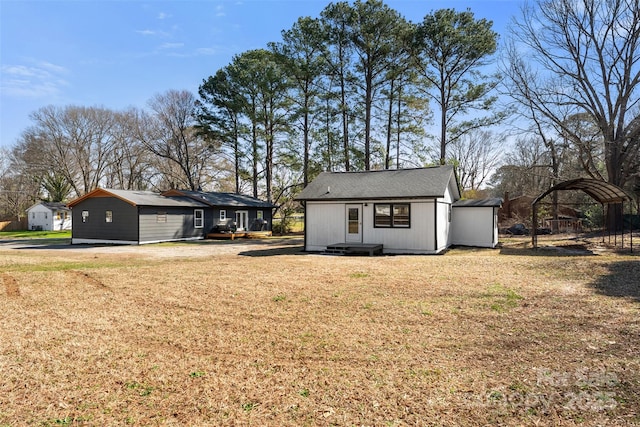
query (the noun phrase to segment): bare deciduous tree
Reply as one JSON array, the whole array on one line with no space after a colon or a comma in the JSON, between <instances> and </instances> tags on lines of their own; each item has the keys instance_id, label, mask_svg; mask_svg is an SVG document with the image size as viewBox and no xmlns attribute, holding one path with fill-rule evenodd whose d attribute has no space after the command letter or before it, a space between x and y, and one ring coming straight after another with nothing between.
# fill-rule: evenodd
<instances>
[{"instance_id":1,"label":"bare deciduous tree","mask_svg":"<svg viewBox=\"0 0 640 427\"><path fill-rule=\"evenodd\" d=\"M49 106L40 109L31 115L34 125L25 131L22 139L34 150L40 150L38 164L63 176L68 182L77 196L83 195L99 186L112 159L114 141L113 134L113 129L116 123L115 114L110 110L98 107L85 107L75 106L59 107Z\"/></svg>"},{"instance_id":2,"label":"bare deciduous tree","mask_svg":"<svg viewBox=\"0 0 640 427\"><path fill-rule=\"evenodd\" d=\"M196 109L196 99L189 91L170 90L164 93L156 95L149 103L153 115L140 115L140 126L138 136L146 148L152 153L167 162L162 170L172 184L192 190L196 190L206 183L208 163L214 151L214 147L200 135L196 128L197 124Z\"/></svg>"},{"instance_id":3,"label":"bare deciduous tree","mask_svg":"<svg viewBox=\"0 0 640 427\"><path fill-rule=\"evenodd\" d=\"M476 130L468 133L451 144L452 150L451 154L455 159L461 187L465 190L478 190L495 170L500 161L502 143L501 145L502 138L498 137L491 132Z\"/></svg>"},{"instance_id":4,"label":"bare deciduous tree","mask_svg":"<svg viewBox=\"0 0 640 427\"><path fill-rule=\"evenodd\" d=\"M133 190L146 190L152 187L156 171L153 165L151 153L147 151L141 141L136 137L140 127L139 118L141 114L137 109L131 108L125 111L115 113L115 124L112 131L114 142L112 150L111 161L106 171L104 180L106 187Z\"/></svg>"},{"instance_id":5,"label":"bare deciduous tree","mask_svg":"<svg viewBox=\"0 0 640 427\"><path fill-rule=\"evenodd\" d=\"M504 68L511 96L521 105L535 112L544 122L556 128L563 137L584 149L594 142L593 134L585 141L585 132L592 132L568 118L581 117L580 121L597 127L605 165L607 181L622 187L638 170L638 153L640 149L640 128L637 124L640 99L640 6L639 0L538 0L535 4L524 6L522 19L515 22ZM585 162L585 169L591 176L597 172L589 158ZM614 226L613 219L619 216L611 209L610 226Z\"/></svg>"}]
</instances>

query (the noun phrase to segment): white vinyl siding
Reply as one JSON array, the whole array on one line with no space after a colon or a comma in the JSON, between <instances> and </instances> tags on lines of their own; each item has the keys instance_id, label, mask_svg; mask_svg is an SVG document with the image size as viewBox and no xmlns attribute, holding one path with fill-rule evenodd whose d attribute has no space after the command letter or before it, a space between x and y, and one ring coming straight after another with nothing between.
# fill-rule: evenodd
<instances>
[{"instance_id":1,"label":"white vinyl siding","mask_svg":"<svg viewBox=\"0 0 640 427\"><path fill-rule=\"evenodd\" d=\"M407 202L401 201L368 201L357 202L362 204L362 243L368 243L383 244L384 253L436 253L434 234L435 218L435 201L430 199ZM345 242L346 217L345 203L318 202L308 201L306 205L306 251L323 251L327 245ZM410 214L411 228L402 227L392 228L374 227L374 204L406 204L410 204ZM444 244L448 243L445 238Z\"/></svg>"},{"instance_id":2,"label":"white vinyl siding","mask_svg":"<svg viewBox=\"0 0 640 427\"><path fill-rule=\"evenodd\" d=\"M497 229L497 208L491 207L453 207L452 236L452 244L457 245L494 248L498 242Z\"/></svg>"},{"instance_id":3,"label":"white vinyl siding","mask_svg":"<svg viewBox=\"0 0 640 427\"><path fill-rule=\"evenodd\" d=\"M306 212L306 232L307 240L305 249L309 251L320 251L326 249L326 245L345 242L345 211L345 203L318 203L308 202Z\"/></svg>"},{"instance_id":4,"label":"white vinyl siding","mask_svg":"<svg viewBox=\"0 0 640 427\"><path fill-rule=\"evenodd\" d=\"M424 200L422 201L411 201L410 206L411 228L402 227L392 228L388 228L374 227L373 203L369 203L364 207L363 220L363 243L382 243L384 253L434 253L434 235L433 231L434 223L433 200ZM376 201L376 205L385 201Z\"/></svg>"}]
</instances>

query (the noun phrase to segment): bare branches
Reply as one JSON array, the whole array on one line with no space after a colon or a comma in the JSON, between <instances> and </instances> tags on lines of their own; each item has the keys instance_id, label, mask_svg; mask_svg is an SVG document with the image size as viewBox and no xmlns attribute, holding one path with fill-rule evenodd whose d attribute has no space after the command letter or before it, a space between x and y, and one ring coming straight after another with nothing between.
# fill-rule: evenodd
<instances>
[{"instance_id":1,"label":"bare branches","mask_svg":"<svg viewBox=\"0 0 640 427\"><path fill-rule=\"evenodd\" d=\"M571 140L587 154L585 149L592 143L583 140L583 132L575 127L575 122L566 119L587 113L590 123L597 125L604 151L607 181L622 186L634 172L621 166L636 163L639 127L632 125L637 116L632 115L640 99L640 16L638 0L540 0L536 6L524 7L522 20L515 22L511 32L512 41L508 48L504 72L508 79L508 87L513 98ZM593 159L584 158L585 171L594 174Z\"/></svg>"}]
</instances>

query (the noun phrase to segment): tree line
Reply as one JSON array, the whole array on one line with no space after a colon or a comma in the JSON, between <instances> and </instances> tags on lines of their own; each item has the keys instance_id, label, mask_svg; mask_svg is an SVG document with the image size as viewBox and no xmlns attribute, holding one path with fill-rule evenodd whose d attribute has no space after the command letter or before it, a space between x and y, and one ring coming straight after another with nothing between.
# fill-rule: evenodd
<instances>
[{"instance_id":1,"label":"tree line","mask_svg":"<svg viewBox=\"0 0 640 427\"><path fill-rule=\"evenodd\" d=\"M639 59L640 19L638 0L542 0L524 7L497 56L499 38L488 19L477 19L471 10L442 9L426 14L422 22L412 23L380 0L330 3L318 17L300 17L281 37L263 48L240 53L201 83L197 95L184 91L170 90L152 97L146 109L115 111L99 107L47 106L31 114L32 123L0 163L0 195L4 210L15 214L38 198L60 199L82 195L96 187L157 190L174 187L247 193L283 205L320 172L414 167L455 163L462 188L473 193L490 183L495 192L538 193L563 179L587 175L632 189L640 169ZM501 143L508 137L516 142L508 152ZM495 132L495 124L510 134Z\"/></svg>"}]
</instances>

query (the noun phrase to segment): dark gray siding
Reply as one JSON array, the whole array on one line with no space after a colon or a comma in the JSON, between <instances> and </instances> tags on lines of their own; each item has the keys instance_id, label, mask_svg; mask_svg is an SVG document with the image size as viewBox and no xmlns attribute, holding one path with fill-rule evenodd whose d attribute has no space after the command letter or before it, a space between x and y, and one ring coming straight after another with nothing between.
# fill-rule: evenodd
<instances>
[{"instance_id":1,"label":"dark gray siding","mask_svg":"<svg viewBox=\"0 0 640 427\"><path fill-rule=\"evenodd\" d=\"M270 231L271 229L272 231L272 215L273 209L269 208L264 208L264 209L253 209L249 211L249 223L251 224L254 219L257 218L257 212L258 210L262 210L263 212L263 219L267 221L267 226L266 230Z\"/></svg>"},{"instance_id":2,"label":"dark gray siding","mask_svg":"<svg viewBox=\"0 0 640 427\"><path fill-rule=\"evenodd\" d=\"M72 208L72 238L79 239L111 240L126 241L138 241L138 221L137 208L117 198L105 197L87 198ZM106 211L112 211L112 222L106 222ZM87 210L88 214L87 221L83 223L82 212Z\"/></svg>"},{"instance_id":3,"label":"dark gray siding","mask_svg":"<svg viewBox=\"0 0 640 427\"><path fill-rule=\"evenodd\" d=\"M211 229L211 218L209 213L209 219L207 222L207 211L211 210L204 207L204 223L202 228L195 228L194 222L195 208L179 207L140 207L140 243L187 239L200 238L204 238L206 233ZM158 222L159 215L161 219L166 219L166 222Z\"/></svg>"},{"instance_id":4,"label":"dark gray siding","mask_svg":"<svg viewBox=\"0 0 640 427\"><path fill-rule=\"evenodd\" d=\"M236 207L216 207L212 209L212 224L211 228L219 222L220 218L220 211L225 209L226 213L226 218L235 220L236 216L236 211L244 211L248 212L248 220L250 227L257 218L257 212L262 210L263 214L263 218L267 223L267 230L271 230L272 224L272 216L273 208L268 208L242 207L244 208Z\"/></svg>"}]
</instances>

